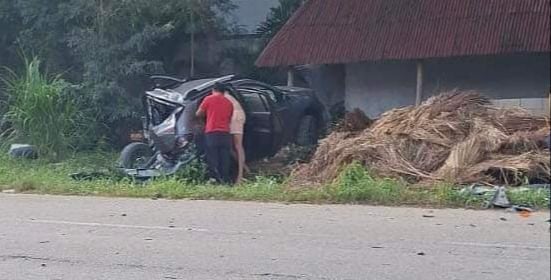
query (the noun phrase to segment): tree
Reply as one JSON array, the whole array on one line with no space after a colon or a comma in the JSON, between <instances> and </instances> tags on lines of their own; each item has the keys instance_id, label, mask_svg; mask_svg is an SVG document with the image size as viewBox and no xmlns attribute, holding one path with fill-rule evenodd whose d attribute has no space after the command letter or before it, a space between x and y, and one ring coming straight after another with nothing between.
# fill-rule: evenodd
<instances>
[{"instance_id":1,"label":"tree","mask_svg":"<svg viewBox=\"0 0 551 280\"><path fill-rule=\"evenodd\" d=\"M285 24L299 7L300 7L304 0L279 0L279 6L272 8L266 20L259 25L257 29L257 33L261 35L265 38L270 39L274 37L277 33Z\"/></svg>"},{"instance_id":2,"label":"tree","mask_svg":"<svg viewBox=\"0 0 551 280\"><path fill-rule=\"evenodd\" d=\"M147 74L164 72L163 57L155 51L163 44L170 44L174 42L174 38L189 30L191 15L198 19L194 28L208 30L218 30L223 26L217 12L225 13L232 8L230 0L183 1L179 0L160 1L140 0L131 1L131 6L128 1L112 0L96 0L95 5L89 3L95 1L72 0L81 3L71 19L77 22L89 21L85 24L76 25L70 33L67 41L75 56L83 67L84 85L88 92L92 92L96 99L96 103L103 104L101 109L106 111L110 121L134 116L137 112L136 108L139 104L137 94L143 86L143 78Z\"/></svg>"},{"instance_id":3,"label":"tree","mask_svg":"<svg viewBox=\"0 0 551 280\"><path fill-rule=\"evenodd\" d=\"M252 78L272 83L279 83L285 80L284 74L281 70L273 68L258 68L255 66L255 62L259 55L262 48L258 51L252 51L240 49L230 49L225 51L227 55L234 58L240 69L244 69L243 74ZM265 21L263 22L257 27L256 32L263 40L263 47L271 40L301 5L304 0L279 0L279 5L271 9Z\"/></svg>"},{"instance_id":4,"label":"tree","mask_svg":"<svg viewBox=\"0 0 551 280\"><path fill-rule=\"evenodd\" d=\"M140 101L147 74L157 74L165 72L166 66L166 48L185 37L190 32L222 32L227 28L224 15L234 7L230 0L38 0L0 0L0 56L11 55L19 49L28 56L39 56L50 73L64 73L64 78L75 84L79 84L81 89L80 93L90 107L95 109L95 118L113 128L118 123L141 114ZM14 61L4 61L0 60L0 64L12 65ZM191 30L190 19L195 22Z\"/></svg>"},{"instance_id":5,"label":"tree","mask_svg":"<svg viewBox=\"0 0 551 280\"><path fill-rule=\"evenodd\" d=\"M0 26L3 28L0 28L0 66L3 65L5 66L13 64L12 58L14 57L15 52L12 46L16 39L18 31L19 31L17 22L18 22L17 17L13 14L9 12L14 9L13 5L13 1L9 0L0 0Z\"/></svg>"}]
</instances>

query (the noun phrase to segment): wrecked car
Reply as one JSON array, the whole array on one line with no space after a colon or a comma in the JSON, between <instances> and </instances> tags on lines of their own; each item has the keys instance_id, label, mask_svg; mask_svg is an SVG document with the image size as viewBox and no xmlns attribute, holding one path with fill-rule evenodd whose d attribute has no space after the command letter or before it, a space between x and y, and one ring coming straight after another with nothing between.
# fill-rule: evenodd
<instances>
[{"instance_id":1,"label":"wrecked car","mask_svg":"<svg viewBox=\"0 0 551 280\"><path fill-rule=\"evenodd\" d=\"M229 88L230 92L241 104L247 116L244 135L244 145L248 162L273 156L285 145L292 143L304 146L316 144L325 122L325 115L323 107L311 89L292 87L276 87L254 80L241 78L231 75L218 78L201 79L185 81L170 77L156 76L152 78L157 85L151 90L146 92L144 98L145 115L142 119L145 141L131 143L124 148L120 156L119 163L126 174L136 178L146 179L159 176L171 175L197 158L201 159L203 154L203 124L195 118L195 112L202 99L209 95L215 83L225 83Z\"/></svg>"}]
</instances>

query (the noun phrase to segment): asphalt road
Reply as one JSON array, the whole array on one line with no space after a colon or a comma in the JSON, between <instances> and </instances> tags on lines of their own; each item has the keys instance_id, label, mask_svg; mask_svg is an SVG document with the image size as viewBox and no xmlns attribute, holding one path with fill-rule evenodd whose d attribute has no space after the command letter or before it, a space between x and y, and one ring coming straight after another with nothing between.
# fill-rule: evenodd
<instances>
[{"instance_id":1,"label":"asphalt road","mask_svg":"<svg viewBox=\"0 0 551 280\"><path fill-rule=\"evenodd\" d=\"M503 211L437 210L357 206L338 206L294 205L204 201L176 201L10 195L0 195L0 280L34 279L77 279L81 280L94 279L209 279L417 279L550 279L550 252L549 213L542 212L526 217Z\"/></svg>"}]
</instances>

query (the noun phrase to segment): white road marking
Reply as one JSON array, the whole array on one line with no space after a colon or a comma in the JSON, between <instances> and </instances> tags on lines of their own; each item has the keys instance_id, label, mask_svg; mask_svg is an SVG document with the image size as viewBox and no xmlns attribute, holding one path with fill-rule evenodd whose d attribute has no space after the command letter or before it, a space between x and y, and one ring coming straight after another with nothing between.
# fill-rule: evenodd
<instances>
[{"instance_id":1,"label":"white road marking","mask_svg":"<svg viewBox=\"0 0 551 280\"><path fill-rule=\"evenodd\" d=\"M18 221L23 222L43 224L48 224L69 225L76 226L99 227L131 229L159 230L178 231L201 232L206 232L215 233L215 232L207 229L186 227L177 227L155 226L130 225L120 224L99 223L89 222L77 222L57 220L28 220L18 219ZM458 246L483 247L484 248L504 248L521 249L544 250L551 250L551 247L545 246L511 244L489 243L467 242L439 242L435 244ZM254 232L240 231L238 232L222 232L226 234L260 234L261 231L253 233ZM288 235L301 236L313 236L309 234L297 233L287 233Z\"/></svg>"},{"instance_id":2,"label":"white road marking","mask_svg":"<svg viewBox=\"0 0 551 280\"><path fill-rule=\"evenodd\" d=\"M524 245L506 244L502 244L496 243L498 244L488 243L466 242L447 242L441 244L445 244L457 246L467 246L476 247L497 248L512 248L517 249L515 248L522 249L535 249L550 250L551 248L551 247L540 246Z\"/></svg>"},{"instance_id":3,"label":"white road marking","mask_svg":"<svg viewBox=\"0 0 551 280\"><path fill-rule=\"evenodd\" d=\"M209 232L209 229L193 228L188 227L186 228L176 227L154 226L129 225L121 224L96 223L88 222L77 222L54 220L18 220L24 222L47 224L71 225L76 226L101 227L132 229L158 230L184 231L205 232Z\"/></svg>"}]
</instances>

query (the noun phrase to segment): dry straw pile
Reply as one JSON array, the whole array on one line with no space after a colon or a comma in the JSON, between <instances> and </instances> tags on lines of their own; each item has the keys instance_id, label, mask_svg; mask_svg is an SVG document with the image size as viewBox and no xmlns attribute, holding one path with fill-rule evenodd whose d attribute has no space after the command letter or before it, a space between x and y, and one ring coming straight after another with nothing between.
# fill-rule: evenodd
<instances>
[{"instance_id":1,"label":"dry straw pile","mask_svg":"<svg viewBox=\"0 0 551 280\"><path fill-rule=\"evenodd\" d=\"M370 127L356 131L337 130L324 139L310 162L299 166L292 173L292 185L314 185L328 183L335 179L343 167L355 161L360 162L379 176L402 178L411 183L432 183L436 181L446 181L454 183L479 183L517 185L536 180L549 182L550 172L550 153L544 146L545 137L549 134L549 123L546 118L534 116L522 109L501 109L491 106L488 99L475 92L467 92L453 91L433 97L417 107L407 107L393 110L386 113Z\"/></svg>"}]
</instances>

